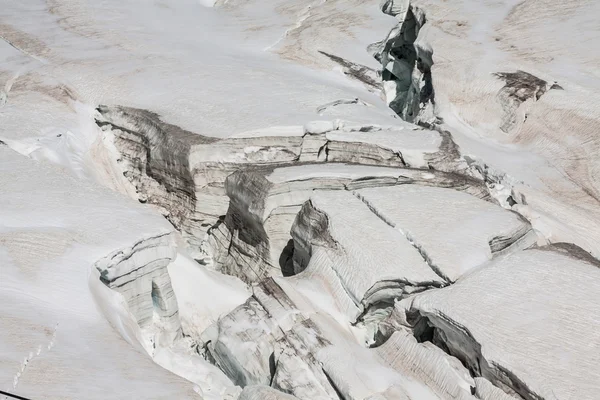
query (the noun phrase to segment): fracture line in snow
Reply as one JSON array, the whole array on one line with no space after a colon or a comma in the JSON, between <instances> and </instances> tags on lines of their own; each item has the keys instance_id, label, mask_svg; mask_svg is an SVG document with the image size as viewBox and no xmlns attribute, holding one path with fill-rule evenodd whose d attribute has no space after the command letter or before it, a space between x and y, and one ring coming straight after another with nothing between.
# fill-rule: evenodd
<instances>
[{"instance_id":1,"label":"fracture line in snow","mask_svg":"<svg viewBox=\"0 0 600 400\"><path fill-rule=\"evenodd\" d=\"M428 266L432 269L432 271L446 282L451 284L452 282L437 266L433 264L429 256L425 250L414 239L410 233L403 230L399 227L392 221L387 218L380 212L363 196L359 193L353 190L352 194L360 200L380 219L385 223L391 227L397 230L408 240L409 244L415 248L419 253Z\"/></svg>"}]
</instances>

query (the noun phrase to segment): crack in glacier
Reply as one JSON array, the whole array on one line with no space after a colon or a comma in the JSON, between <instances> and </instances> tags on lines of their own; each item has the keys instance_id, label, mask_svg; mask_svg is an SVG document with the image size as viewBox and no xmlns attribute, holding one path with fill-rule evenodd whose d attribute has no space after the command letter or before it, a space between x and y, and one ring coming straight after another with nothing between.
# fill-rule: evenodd
<instances>
[{"instance_id":1,"label":"crack in glacier","mask_svg":"<svg viewBox=\"0 0 600 400\"><path fill-rule=\"evenodd\" d=\"M431 268L434 273L444 280L444 281L449 284L453 282L441 271L441 269L434 264L424 248L418 244L410 234L399 227L392 221L387 218L370 203L367 198L356 191L353 191L352 194L360 200L380 219L388 225L393 228L397 230L405 236L408 241L419 253L428 266Z\"/></svg>"}]
</instances>

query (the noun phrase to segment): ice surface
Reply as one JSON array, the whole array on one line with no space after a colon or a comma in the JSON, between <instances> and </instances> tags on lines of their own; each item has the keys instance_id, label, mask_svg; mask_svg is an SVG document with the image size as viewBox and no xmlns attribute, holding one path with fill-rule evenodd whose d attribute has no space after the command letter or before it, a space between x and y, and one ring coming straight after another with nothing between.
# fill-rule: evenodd
<instances>
[{"instance_id":1,"label":"ice surface","mask_svg":"<svg viewBox=\"0 0 600 400\"><path fill-rule=\"evenodd\" d=\"M341 192L317 193L303 207L292 229L296 244L294 256L295 269L302 270L312 262L327 263L336 273L351 299L358 305L362 305L368 301L367 296L378 282L395 283L401 285L426 286L440 286L443 281L434 272L402 233L390 227L373 214L366 205L350 193Z\"/></svg>"},{"instance_id":2,"label":"ice surface","mask_svg":"<svg viewBox=\"0 0 600 400\"><path fill-rule=\"evenodd\" d=\"M0 15L0 388L36 398L236 398L241 390L230 381L248 386L239 399L420 399L594 398L598 389L597 269L589 254L599 257L598 115L598 3L583 0L531 2L479 0L326 0L208 0L138 1L30 0L2 2ZM567 242L579 245L526 250L536 240L540 244ZM405 119L421 123L421 128L397 118L387 103ZM254 283L252 288L212 267ZM146 205L100 188L102 184Z\"/></svg>"},{"instance_id":3,"label":"ice surface","mask_svg":"<svg viewBox=\"0 0 600 400\"><path fill-rule=\"evenodd\" d=\"M286 394L271 388L267 386L247 386L242 392L239 400L293 400L298 398Z\"/></svg>"},{"instance_id":4,"label":"ice surface","mask_svg":"<svg viewBox=\"0 0 600 400\"><path fill-rule=\"evenodd\" d=\"M461 190L483 197L489 194L481 181L435 171L430 172L416 169L379 167L351 164L329 163L324 165L312 164L275 168L253 169L246 171L238 171L228 176L225 183L230 202L222 227L217 228L217 233L212 233L214 260L220 270L239 277L247 282L257 282L267 276L275 276L288 273L291 269L290 228L302 204L316 191L349 190L360 188L408 184L440 186Z\"/></svg>"},{"instance_id":5,"label":"ice surface","mask_svg":"<svg viewBox=\"0 0 600 400\"><path fill-rule=\"evenodd\" d=\"M425 154L437 152L441 143L441 139L438 133L434 131L424 130L416 130L408 127L400 131L351 132L328 132L326 136L328 140L346 142L357 142L365 144L373 144L381 147L390 149L401 154L405 162L412 167L419 168L427 167L427 162Z\"/></svg>"}]
</instances>

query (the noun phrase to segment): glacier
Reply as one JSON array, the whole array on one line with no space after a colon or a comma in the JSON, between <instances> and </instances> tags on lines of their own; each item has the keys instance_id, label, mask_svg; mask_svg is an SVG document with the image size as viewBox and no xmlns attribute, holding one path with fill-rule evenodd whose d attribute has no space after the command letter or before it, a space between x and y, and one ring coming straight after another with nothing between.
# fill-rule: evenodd
<instances>
[{"instance_id":1,"label":"glacier","mask_svg":"<svg viewBox=\"0 0 600 400\"><path fill-rule=\"evenodd\" d=\"M600 264L599 73L600 3L586 0L546 1L486 0L160 0L154 1L0 0L0 392L32 399L124 399L420 400L425 399L534 400L595 399L600 391L599 269Z\"/></svg>"}]
</instances>

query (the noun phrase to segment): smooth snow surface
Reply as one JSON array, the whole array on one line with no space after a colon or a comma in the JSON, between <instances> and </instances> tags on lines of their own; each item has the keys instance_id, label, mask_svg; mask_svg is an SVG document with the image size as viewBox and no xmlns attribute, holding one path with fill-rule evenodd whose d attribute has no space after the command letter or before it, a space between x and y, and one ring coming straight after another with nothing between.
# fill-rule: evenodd
<instances>
[{"instance_id":1,"label":"smooth snow surface","mask_svg":"<svg viewBox=\"0 0 600 400\"><path fill-rule=\"evenodd\" d=\"M144 397L152 399L197 398L193 385L156 365L142 350L135 335L139 328L127 310L122 296L101 285L93 263L115 251L130 246L143 239L171 232L172 228L164 220L127 199L74 178L49 165L41 165L18 154L4 146L0 146L0 238L0 389L31 398L81 398L82 394L91 399ZM118 334L108 323L103 312L120 325ZM103 311L96 305L98 300L102 305Z\"/></svg>"},{"instance_id":2,"label":"smooth snow surface","mask_svg":"<svg viewBox=\"0 0 600 400\"><path fill-rule=\"evenodd\" d=\"M379 12L375 3L354 1L352 5L340 0L314 5L319 13L319 20L330 20L329 26L303 19L303 10L312 5L309 1L289 3L273 1L269 3L228 1L223 8L204 8L197 1L151 2L129 1L106 1L90 3L81 1L34 1L24 2L4 2L1 16L11 24L3 30L3 51L16 79L8 96L5 113L19 108L21 96L30 96L32 91L45 102L45 107L57 107L55 96L62 95L59 101L68 102L68 96L87 104L123 105L154 111L171 123L188 130L209 136L226 137L251 130L278 126L303 125L307 120L315 119L318 106L340 99L360 97L383 110L381 120L392 123L391 112L360 84L349 81L334 69L340 67L317 49L376 68L378 63L365 52L367 45L380 39L394 25L394 19ZM307 37L307 47L295 47L292 34ZM280 52L298 63L282 62L273 51ZM51 82L41 87L31 80L41 75L41 79ZM42 114L43 110L21 110L33 116ZM52 85L68 85L68 91L53 89ZM269 51L264 49L281 39L279 45ZM62 104L63 114L69 114L68 104ZM344 31L338 31L332 24L344 25ZM315 43L311 40L321 37L328 38ZM320 66L319 73L308 66ZM32 129L30 136L41 134Z\"/></svg>"}]
</instances>

